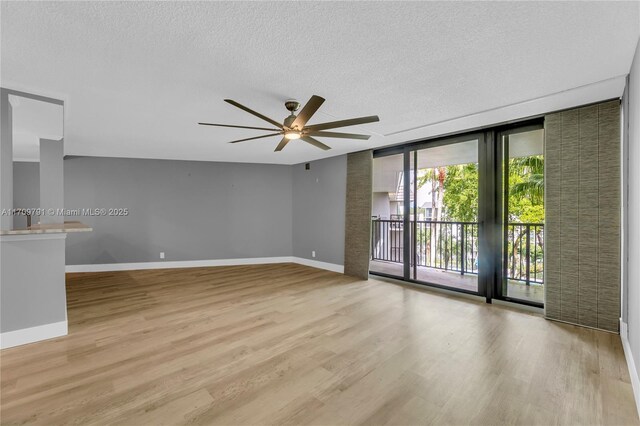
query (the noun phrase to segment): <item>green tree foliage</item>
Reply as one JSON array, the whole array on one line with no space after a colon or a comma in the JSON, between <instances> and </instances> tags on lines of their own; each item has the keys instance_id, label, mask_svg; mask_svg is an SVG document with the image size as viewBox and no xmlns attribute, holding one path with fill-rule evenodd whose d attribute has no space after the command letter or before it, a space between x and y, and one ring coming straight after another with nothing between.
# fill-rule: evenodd
<instances>
[{"instance_id":1,"label":"green tree foliage","mask_svg":"<svg viewBox=\"0 0 640 426\"><path fill-rule=\"evenodd\" d=\"M477 222L478 208L478 185L479 179L477 163L461 164L425 170L421 175L418 182L418 187L428 184L436 195L432 198L436 200L442 196L442 220ZM544 161L542 155L509 159L509 196L508 205L510 222L543 223L544 219Z\"/></svg>"},{"instance_id":2,"label":"green tree foliage","mask_svg":"<svg viewBox=\"0 0 640 426\"><path fill-rule=\"evenodd\" d=\"M447 166L446 175L443 186L444 190L443 203L445 217L449 220L468 222L473 222L477 221L478 209L478 166L474 163L461 165Z\"/></svg>"},{"instance_id":3,"label":"green tree foliage","mask_svg":"<svg viewBox=\"0 0 640 426\"><path fill-rule=\"evenodd\" d=\"M530 156L510 159L509 164L509 221L514 222L537 223L543 223L544 219L544 161L542 156Z\"/></svg>"}]
</instances>

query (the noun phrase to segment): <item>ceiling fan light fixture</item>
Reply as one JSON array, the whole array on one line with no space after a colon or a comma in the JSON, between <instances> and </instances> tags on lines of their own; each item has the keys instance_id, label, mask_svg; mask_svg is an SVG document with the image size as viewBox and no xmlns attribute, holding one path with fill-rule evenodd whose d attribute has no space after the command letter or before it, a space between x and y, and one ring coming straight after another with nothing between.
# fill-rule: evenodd
<instances>
[{"instance_id":1,"label":"ceiling fan light fixture","mask_svg":"<svg viewBox=\"0 0 640 426\"><path fill-rule=\"evenodd\" d=\"M286 133L285 131L284 137L289 140L293 140L300 139L301 137L301 133L297 131L287 131Z\"/></svg>"}]
</instances>

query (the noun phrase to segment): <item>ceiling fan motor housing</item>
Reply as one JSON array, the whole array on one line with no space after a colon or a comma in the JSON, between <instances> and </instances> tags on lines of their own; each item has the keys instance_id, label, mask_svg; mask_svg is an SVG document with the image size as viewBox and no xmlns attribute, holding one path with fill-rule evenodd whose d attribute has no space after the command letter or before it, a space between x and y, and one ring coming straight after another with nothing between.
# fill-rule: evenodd
<instances>
[{"instance_id":1,"label":"ceiling fan motor housing","mask_svg":"<svg viewBox=\"0 0 640 426\"><path fill-rule=\"evenodd\" d=\"M293 111L290 115L284 119L283 125L288 128L292 128L291 127L296 118L296 115L293 114Z\"/></svg>"},{"instance_id":2,"label":"ceiling fan motor housing","mask_svg":"<svg viewBox=\"0 0 640 426\"><path fill-rule=\"evenodd\" d=\"M291 113L289 116L284 119L283 125L286 127L291 127L292 124L296 118L296 115L293 113L298 110L300 106L300 103L296 100L292 99L288 99L290 100L285 101L285 105L286 109L290 111Z\"/></svg>"}]
</instances>

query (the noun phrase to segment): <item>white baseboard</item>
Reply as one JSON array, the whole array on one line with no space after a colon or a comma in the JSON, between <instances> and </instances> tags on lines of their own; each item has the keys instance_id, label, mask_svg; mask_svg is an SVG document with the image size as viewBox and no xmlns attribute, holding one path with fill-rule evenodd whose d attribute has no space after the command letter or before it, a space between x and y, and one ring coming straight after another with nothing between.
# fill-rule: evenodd
<instances>
[{"instance_id":1,"label":"white baseboard","mask_svg":"<svg viewBox=\"0 0 640 426\"><path fill-rule=\"evenodd\" d=\"M95 272L118 271L156 269L185 268L223 266L229 266L259 264L284 263L292 262L292 257L266 257L262 258L221 259L207 260L176 261L156 262L118 263L106 264L66 265L66 272Z\"/></svg>"},{"instance_id":2,"label":"white baseboard","mask_svg":"<svg viewBox=\"0 0 640 426\"><path fill-rule=\"evenodd\" d=\"M344 266L342 265L335 264L303 258L297 257L292 257L292 262L307 266L323 269L339 273L344 273Z\"/></svg>"},{"instance_id":3,"label":"white baseboard","mask_svg":"<svg viewBox=\"0 0 640 426\"><path fill-rule=\"evenodd\" d=\"M3 349L26 344L57 337L63 336L68 334L68 329L67 320L58 322L6 332L0 334L0 349Z\"/></svg>"},{"instance_id":4,"label":"white baseboard","mask_svg":"<svg viewBox=\"0 0 640 426\"><path fill-rule=\"evenodd\" d=\"M638 374L629 342L628 337L628 325L621 318L620 325L620 334L627 364L634 394L638 414L640 417L640 377Z\"/></svg>"},{"instance_id":5,"label":"white baseboard","mask_svg":"<svg viewBox=\"0 0 640 426\"><path fill-rule=\"evenodd\" d=\"M265 264L284 263L296 263L340 273L343 273L344 269L343 265L334 264L296 257L288 256L280 257L245 258L233 259L226 259L179 261L153 262L123 263L101 264L73 265L67 265L65 269L67 273L81 272L97 272L120 271L154 269L185 268L201 267L228 266Z\"/></svg>"}]
</instances>

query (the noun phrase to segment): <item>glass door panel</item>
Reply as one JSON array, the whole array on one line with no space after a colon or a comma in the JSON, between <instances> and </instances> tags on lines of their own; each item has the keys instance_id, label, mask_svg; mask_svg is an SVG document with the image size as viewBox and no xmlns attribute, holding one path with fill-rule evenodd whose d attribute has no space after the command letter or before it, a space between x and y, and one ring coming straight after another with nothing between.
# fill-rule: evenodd
<instances>
[{"instance_id":1,"label":"glass door panel","mask_svg":"<svg viewBox=\"0 0 640 426\"><path fill-rule=\"evenodd\" d=\"M543 252L544 248L544 159L543 155L544 143L544 130L540 128L515 130L499 135L502 146L502 206L503 252L501 286L498 296L541 305L544 301L544 282L543 278L544 264Z\"/></svg>"},{"instance_id":2,"label":"glass door panel","mask_svg":"<svg viewBox=\"0 0 640 426\"><path fill-rule=\"evenodd\" d=\"M417 281L463 291L478 293L478 233L479 229L478 218L479 177L478 151L479 143L477 139L463 141L424 148L416 151L412 161L413 195L411 217L414 233L412 243L414 252L411 278Z\"/></svg>"},{"instance_id":3,"label":"glass door panel","mask_svg":"<svg viewBox=\"0 0 640 426\"><path fill-rule=\"evenodd\" d=\"M404 278L404 158L404 154L399 154L374 158L373 163L372 225L370 271L379 274L400 278Z\"/></svg>"}]
</instances>

